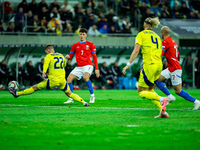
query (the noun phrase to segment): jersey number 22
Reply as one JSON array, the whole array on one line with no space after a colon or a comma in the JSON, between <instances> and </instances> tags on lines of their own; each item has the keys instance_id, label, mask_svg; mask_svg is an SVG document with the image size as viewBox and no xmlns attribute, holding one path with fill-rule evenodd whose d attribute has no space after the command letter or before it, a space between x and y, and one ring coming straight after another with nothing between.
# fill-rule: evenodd
<instances>
[{"instance_id":1,"label":"jersey number 22","mask_svg":"<svg viewBox=\"0 0 200 150\"><path fill-rule=\"evenodd\" d=\"M63 62L63 58L61 57L55 57L53 58L57 60L54 65L54 69L61 69L59 68L63 69L63 65L62 67Z\"/></svg>"}]
</instances>

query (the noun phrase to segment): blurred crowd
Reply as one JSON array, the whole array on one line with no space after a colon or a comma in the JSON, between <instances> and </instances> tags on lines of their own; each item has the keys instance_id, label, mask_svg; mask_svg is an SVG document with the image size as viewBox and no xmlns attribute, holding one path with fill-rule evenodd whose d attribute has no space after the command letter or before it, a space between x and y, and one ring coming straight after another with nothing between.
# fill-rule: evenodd
<instances>
[{"instance_id":1,"label":"blurred crowd","mask_svg":"<svg viewBox=\"0 0 200 150\"><path fill-rule=\"evenodd\" d=\"M31 60L27 62L28 63L22 65L19 61L17 65L18 66L16 71L16 63L14 63L9 66L7 65L6 60L2 60L0 64L0 89L5 89L10 81L14 80L18 80L19 84L21 89L25 88L25 86L30 86L36 83L41 81L45 79L42 76L43 69L44 59L41 59L41 62L37 63L35 67L34 68L33 63ZM18 79L16 79L16 76L18 76Z\"/></svg>"},{"instance_id":2,"label":"blurred crowd","mask_svg":"<svg viewBox=\"0 0 200 150\"><path fill-rule=\"evenodd\" d=\"M21 64L19 61L17 65L18 67L17 72L16 69L16 63L14 63L8 66L6 63L6 60L2 60L0 64L0 89L5 89L10 81L15 80L19 81L20 89L26 88L25 87L33 85L44 80L46 80L42 77L43 69L44 59L41 59L41 62L37 62L34 66L32 61L31 60L24 64ZM107 66L106 62L99 64L99 69L101 74L99 78L96 78L96 76L94 72L93 72L91 76L91 80L93 83L93 88L95 89L99 88L103 89L112 88L117 88L118 81L118 77L122 77L122 71L121 71L123 66L118 66L118 62L116 61L108 66ZM71 64L71 60L67 60L67 66L65 67L66 75L66 79L75 66ZM80 87L84 87L85 85L81 86L81 84L85 84L85 82L77 80L74 84L74 89L79 91ZM16 73L18 77L18 79L16 79L16 78Z\"/></svg>"},{"instance_id":3,"label":"blurred crowd","mask_svg":"<svg viewBox=\"0 0 200 150\"><path fill-rule=\"evenodd\" d=\"M19 61L17 65L18 67L17 71L16 68L16 63L13 63L9 65L7 65L6 60L2 60L0 63L0 90L5 89L7 86L9 81L15 80L19 81L20 89L22 89L28 86L28 87L44 80L46 80L42 77L43 69L44 59L41 59L41 61L34 64L33 66L33 63L30 59L27 63L23 64L22 65ZM106 62L100 63L98 64L100 72L100 76L98 79L96 76L93 69L93 72L91 76L91 80L93 84L93 88L96 89L115 89L119 88L119 77L128 77L130 78L135 77L137 82L138 81L140 73L140 72L142 68L141 64L137 63L132 64L127 71L126 75L123 75L122 72L123 67L126 66L126 63L118 64L118 60L113 62L114 63L108 64ZM193 66L193 59L191 58L191 54L188 54L184 59L182 63L182 67L183 73L182 77L183 79L183 87L186 88L192 86L193 80L193 74L195 77L195 84L196 88L200 88L200 63L198 60L200 57L200 51L195 59L195 69L194 71L192 70ZM65 68L66 74L66 80L70 73L76 66L76 64L71 65L71 60L68 60ZM73 84L74 86L74 90L80 90L80 88L85 88L85 82L82 80L76 80ZM170 81L166 81L167 88L171 88L172 86ZM167 61L163 61L163 70L167 68ZM192 80L189 83L188 80Z\"/></svg>"},{"instance_id":4,"label":"blurred crowd","mask_svg":"<svg viewBox=\"0 0 200 150\"><path fill-rule=\"evenodd\" d=\"M9 1L4 1L4 21L8 23L8 27L6 29L3 25L2 20L0 23L0 32L6 31L15 34L17 31L21 33L26 25L29 32L37 33L42 32L57 33L59 36L62 33L78 33L79 29L83 27L88 29L88 35L95 36L103 35L107 35L108 33L117 34L123 33L124 34L131 34L131 27L134 26L135 20L139 16L142 23L146 17L172 18L181 19L200 19L200 2L197 0L133 0L101 0L97 1L93 0L85 0L85 2L79 2L73 6L69 4L68 0L63 0L63 3L59 3L55 0L51 3L47 4L45 0L40 0L42 1L36 4L36 0L32 0L29 4L26 0L22 0L22 2L18 4L17 8L11 8L10 5L11 5ZM140 10L140 16L135 15L136 10Z\"/></svg>"}]
</instances>

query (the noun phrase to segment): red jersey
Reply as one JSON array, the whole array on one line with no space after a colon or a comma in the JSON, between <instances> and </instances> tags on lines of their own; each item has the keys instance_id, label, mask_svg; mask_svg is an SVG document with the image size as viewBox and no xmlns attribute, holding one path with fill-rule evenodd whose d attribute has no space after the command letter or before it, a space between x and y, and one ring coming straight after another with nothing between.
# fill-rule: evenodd
<instances>
[{"instance_id":1,"label":"red jersey","mask_svg":"<svg viewBox=\"0 0 200 150\"><path fill-rule=\"evenodd\" d=\"M168 37L162 41L162 49L163 47L162 55L164 54L167 60L168 64L168 68L170 72L173 72L178 69L182 69L180 63L179 64L180 58L180 54L178 50L178 47L174 40L169 36L170 37Z\"/></svg>"},{"instance_id":2,"label":"red jersey","mask_svg":"<svg viewBox=\"0 0 200 150\"><path fill-rule=\"evenodd\" d=\"M91 54L93 57L93 61L95 65L95 70L99 69L98 68L98 64L96 54L96 50L95 45L91 42L88 41L84 42L80 42L74 43L70 51L70 55L69 53L70 58L68 59L72 59L72 58L75 53L76 57L77 66L80 67L88 65L92 65L93 67L93 64L91 58Z\"/></svg>"}]
</instances>

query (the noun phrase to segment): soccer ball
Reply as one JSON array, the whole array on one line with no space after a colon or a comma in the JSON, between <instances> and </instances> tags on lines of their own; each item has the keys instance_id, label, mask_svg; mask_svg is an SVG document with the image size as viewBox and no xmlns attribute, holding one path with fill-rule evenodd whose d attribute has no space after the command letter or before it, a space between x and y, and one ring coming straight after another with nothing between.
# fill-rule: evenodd
<instances>
[{"instance_id":1,"label":"soccer ball","mask_svg":"<svg viewBox=\"0 0 200 150\"><path fill-rule=\"evenodd\" d=\"M10 81L8 85L9 88L16 90L18 90L19 86L18 82L16 81Z\"/></svg>"}]
</instances>

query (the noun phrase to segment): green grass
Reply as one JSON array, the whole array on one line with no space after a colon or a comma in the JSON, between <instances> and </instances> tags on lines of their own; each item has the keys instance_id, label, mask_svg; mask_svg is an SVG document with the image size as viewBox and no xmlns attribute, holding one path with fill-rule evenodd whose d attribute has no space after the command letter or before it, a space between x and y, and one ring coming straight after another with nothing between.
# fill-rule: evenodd
<instances>
[{"instance_id":1,"label":"green grass","mask_svg":"<svg viewBox=\"0 0 200 150\"><path fill-rule=\"evenodd\" d=\"M200 111L191 111L193 108L193 104L176 95L177 100L167 107L170 118L153 118L159 113L158 111L151 101L140 99L136 90L96 90L96 103L91 105L91 107L85 107L80 103L76 102L72 104L64 104L62 103L68 99L62 91L57 90L55 91L39 91L31 95L26 96L22 96L16 99L7 91L0 91L0 150L9 149L15 150L19 149L76 149L80 150L85 149L93 149L97 150L102 149L106 150L119 149L124 149L128 150L133 149L188 149L200 149ZM73 91L89 102L89 90L82 90L80 91ZM200 90L185 90L198 99L200 99ZM164 96L162 92L158 90L155 91ZM175 95L173 90L170 91Z\"/></svg>"}]
</instances>

